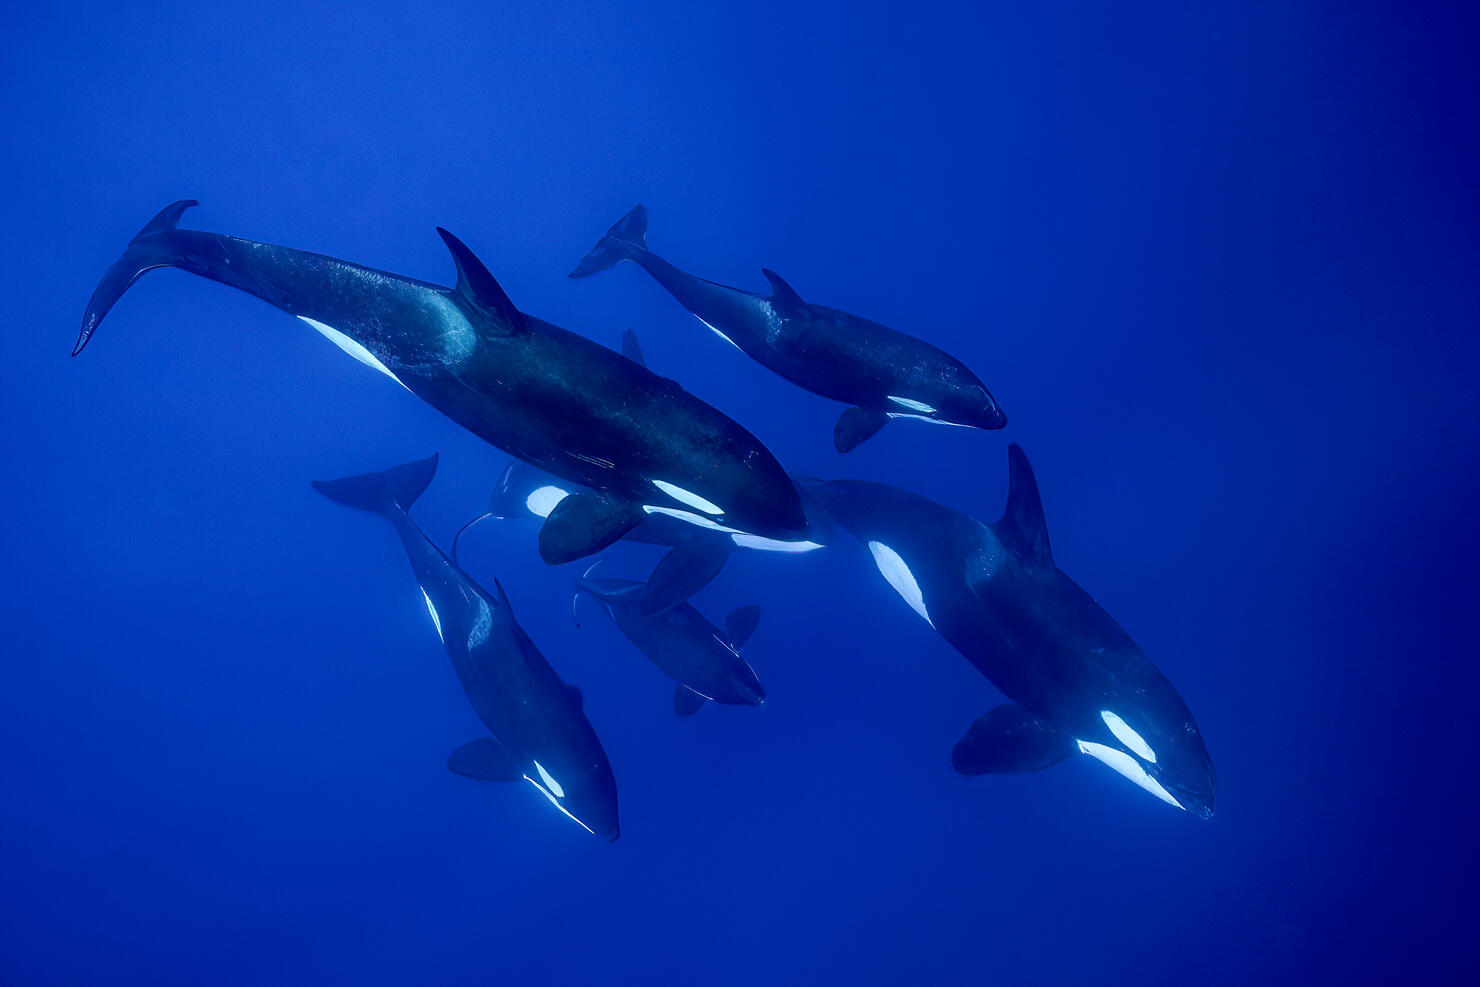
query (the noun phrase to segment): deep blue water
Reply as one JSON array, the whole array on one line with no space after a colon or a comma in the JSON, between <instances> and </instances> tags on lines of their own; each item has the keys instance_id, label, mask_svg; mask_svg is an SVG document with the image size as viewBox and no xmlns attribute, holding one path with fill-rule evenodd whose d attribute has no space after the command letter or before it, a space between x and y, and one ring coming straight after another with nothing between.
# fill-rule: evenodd
<instances>
[{"instance_id":1,"label":"deep blue water","mask_svg":"<svg viewBox=\"0 0 1480 987\"><path fill-rule=\"evenodd\" d=\"M1304 3L936 5L870 10L823 4L320 5L156 3L15 9L0 44L5 196L4 656L0 677L0 980L9 983L1219 983L1466 979L1474 970L1474 798L1477 410L1476 16L1442 6ZM610 345L635 328L654 367L746 424L794 471L891 481L989 520L1002 510L1007 442L1023 444L1038 473L1057 560L1148 650L1197 715L1218 770L1217 815L1206 824L1163 805L1084 757L1035 775L962 779L950 770L950 746L999 694L895 596L852 546L796 560L741 556L695 601L712 617L754 601L765 615L747 651L771 698L766 707L671 715L671 685L601 618L570 622L570 568L543 567L529 525L486 526L466 544L469 570L506 585L519 620L563 676L578 684L617 774L624 836L608 845L559 817L528 787L477 785L444 770L446 752L479 733L388 528L315 496L307 482L442 453L440 476L412 513L443 544L485 501L506 458L268 305L176 270L149 274L124 297L83 356L68 359L83 306L101 274L155 210L184 196L202 200L184 225L301 247L443 284L453 276L436 224L466 239L521 308ZM1011 418L1004 433L896 423L846 458L830 447L839 405L801 392L716 340L632 264L577 283L565 272L637 200L649 206L652 248L694 273L761 292L769 266L806 296L917 334L957 354L984 378ZM640 577L657 553L623 546L612 569Z\"/></svg>"}]
</instances>

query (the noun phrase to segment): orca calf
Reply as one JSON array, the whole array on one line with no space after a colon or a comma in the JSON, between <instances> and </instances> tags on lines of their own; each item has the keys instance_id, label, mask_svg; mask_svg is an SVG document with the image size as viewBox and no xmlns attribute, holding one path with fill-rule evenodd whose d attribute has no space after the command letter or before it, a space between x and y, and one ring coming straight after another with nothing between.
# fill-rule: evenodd
<instances>
[{"instance_id":1,"label":"orca calf","mask_svg":"<svg viewBox=\"0 0 1480 987\"><path fill-rule=\"evenodd\" d=\"M739 651L758 625L760 608L749 604L730 613L721 632L686 601L654 616L643 613L640 602L643 584L638 581L592 577L594 567L576 581L573 612L583 593L595 600L616 624L622 634L667 675L679 683L674 694L674 712L681 717L694 714L706 700L733 705L763 705L766 696L754 671Z\"/></svg>"},{"instance_id":2,"label":"orca calf","mask_svg":"<svg viewBox=\"0 0 1480 987\"><path fill-rule=\"evenodd\" d=\"M799 489L811 536L808 540L780 541L742 532L732 532L691 524L662 513L653 513L624 536L625 540L670 547L643 585L640 596L640 611L650 616L680 603L709 583L722 569L734 549L787 553L806 553L822 547L828 537L829 520L804 489ZM506 468L495 489L488 512L466 525L463 531L486 518L535 518L543 522L566 497L585 489L516 459ZM623 336L623 352L629 359L644 363L635 334L627 329Z\"/></svg>"},{"instance_id":3,"label":"orca calf","mask_svg":"<svg viewBox=\"0 0 1480 987\"><path fill-rule=\"evenodd\" d=\"M174 266L253 294L310 325L352 356L387 375L474 434L524 460L590 489L562 503L541 529L540 550L546 562L557 565L598 551L656 512L701 525L787 541L805 537L805 522L798 494L779 463L753 434L675 384L574 333L518 311L487 269L458 238L439 228L457 269L457 287L448 289L309 252L176 227L190 199L165 208L139 233L103 278L88 304L74 355L79 354L114 303L145 271Z\"/></svg>"},{"instance_id":4,"label":"orca calf","mask_svg":"<svg viewBox=\"0 0 1480 987\"><path fill-rule=\"evenodd\" d=\"M583 710L580 690L562 681L515 619L505 593L496 580L491 595L451 561L418 528L406 512L431 481L438 461L436 456L385 471L312 484L331 500L384 516L400 536L433 623L471 705L492 736L475 739L452 752L446 764L451 771L483 781L528 781L563 813L594 834L616 841L619 834L616 787L607 757Z\"/></svg>"},{"instance_id":5,"label":"orca calf","mask_svg":"<svg viewBox=\"0 0 1480 987\"><path fill-rule=\"evenodd\" d=\"M986 387L961 361L922 340L845 312L805 302L777 273L762 269L773 288L769 298L688 275L648 250L645 240L647 212L640 204L609 229L569 276L579 279L604 270L623 260L633 260L655 278L680 304L714 332L768 369L815 394L854 406L842 413L834 432L835 449L846 454L879 431L893 417L987 429L1004 428L1007 419Z\"/></svg>"},{"instance_id":6,"label":"orca calf","mask_svg":"<svg viewBox=\"0 0 1480 987\"><path fill-rule=\"evenodd\" d=\"M867 546L879 571L896 592L1012 701L978 718L952 751L955 770L966 775L1040 770L1078 752L1092 756L1166 802L1206 819L1213 813L1214 770L1200 732L1187 706L1166 678L1111 616L1054 564L1036 482L1025 454L1015 443L1009 449L1010 487L1006 511L996 523L985 523L920 496L883 484L848 480L812 482L812 490L836 521Z\"/></svg>"}]
</instances>

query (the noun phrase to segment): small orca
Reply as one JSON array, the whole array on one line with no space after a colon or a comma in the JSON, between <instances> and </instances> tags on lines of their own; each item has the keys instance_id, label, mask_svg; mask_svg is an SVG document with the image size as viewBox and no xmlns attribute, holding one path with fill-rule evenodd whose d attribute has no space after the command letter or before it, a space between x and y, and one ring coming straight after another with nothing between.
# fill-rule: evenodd
<instances>
[{"instance_id":1,"label":"small orca","mask_svg":"<svg viewBox=\"0 0 1480 987\"><path fill-rule=\"evenodd\" d=\"M653 513L624 536L626 540L671 547L642 587L640 605L642 613L652 616L681 602L705 586L720 572L734 549L787 553L806 553L824 546L831 522L804 490L799 488L811 538L797 541L780 541L742 532L729 532L697 526L661 513ZM583 488L515 459L505 470L496 487L488 512L468 524L464 530L485 518L536 518L542 521L571 493L584 492ZM623 354L638 363L644 363L636 335L629 329L623 333Z\"/></svg>"},{"instance_id":2,"label":"small orca","mask_svg":"<svg viewBox=\"0 0 1480 987\"><path fill-rule=\"evenodd\" d=\"M759 706L765 703L765 695L755 672L739 651L758 625L760 608L753 605L741 607L728 614L723 632L712 624L687 602L680 603L654 616L643 613L640 604L643 583L630 580L592 577L593 565L576 583L573 611L583 593L598 602L628 639L663 672L679 683L674 694L674 711L679 716L693 715L707 700L725 704Z\"/></svg>"},{"instance_id":3,"label":"small orca","mask_svg":"<svg viewBox=\"0 0 1480 987\"><path fill-rule=\"evenodd\" d=\"M492 736L476 739L454 750L447 760L449 770L475 779L494 781L528 781L562 812L593 834L615 840L619 837L616 788L609 761L584 712L580 690L562 681L515 619L504 590L496 580L490 594L450 560L420 530L405 512L431 482L437 463L436 456L385 471L313 483L315 489L336 502L381 515L389 521L402 540L430 616L471 705Z\"/></svg>"},{"instance_id":4,"label":"small orca","mask_svg":"<svg viewBox=\"0 0 1480 987\"><path fill-rule=\"evenodd\" d=\"M983 383L959 360L922 340L845 312L805 302L780 276L765 268L762 272L773 286L770 298L688 275L648 250L645 240L647 212L640 203L609 229L569 276L579 279L604 270L626 259L637 262L671 294L680 304L715 333L770 370L815 394L854 406L843 412L834 430L835 449L846 454L876 433L892 418L907 418L984 429L1000 429L1006 425L1005 415Z\"/></svg>"},{"instance_id":5,"label":"small orca","mask_svg":"<svg viewBox=\"0 0 1480 987\"><path fill-rule=\"evenodd\" d=\"M1006 511L996 523L985 523L920 496L885 484L848 480L812 482L812 490L838 524L866 545L879 571L894 590L1012 701L981 716L955 746L954 769L965 775L1040 770L1076 752L1091 755L1166 802L1204 818L1212 816L1215 770L1189 708L1165 677L1112 617L1053 563L1038 488L1026 456L1015 443L1009 449L1010 487Z\"/></svg>"},{"instance_id":6,"label":"small orca","mask_svg":"<svg viewBox=\"0 0 1480 987\"><path fill-rule=\"evenodd\" d=\"M590 489L562 504L540 531L540 550L546 562L557 565L598 551L656 512L700 525L784 540L804 538L805 521L797 491L771 453L743 427L677 385L589 340L518 310L485 267L459 239L439 228L457 269L457 287L449 289L295 249L176 227L184 210L197 204L186 199L164 209L141 231L102 279L87 306L74 356L80 353L112 306L141 274L159 267L177 267L247 292L304 321L358 360L386 374L457 423L512 455Z\"/></svg>"}]
</instances>

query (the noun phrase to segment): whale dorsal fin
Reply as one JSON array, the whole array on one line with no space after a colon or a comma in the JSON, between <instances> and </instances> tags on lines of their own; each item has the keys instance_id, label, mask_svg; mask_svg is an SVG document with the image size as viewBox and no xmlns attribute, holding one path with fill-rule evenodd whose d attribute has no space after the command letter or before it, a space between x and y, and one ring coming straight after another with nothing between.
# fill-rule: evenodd
<instances>
[{"instance_id":1,"label":"whale dorsal fin","mask_svg":"<svg viewBox=\"0 0 1480 987\"><path fill-rule=\"evenodd\" d=\"M1053 563L1043 510L1035 478L1025 452L1014 442L1009 447L1009 490L1006 508L997 525L999 532L1024 562L1032 566L1052 567Z\"/></svg>"},{"instance_id":2,"label":"whale dorsal fin","mask_svg":"<svg viewBox=\"0 0 1480 987\"><path fill-rule=\"evenodd\" d=\"M438 231L453 257L457 272L457 282L453 295L471 310L489 315L500 327L510 332L523 328L524 316L515 306L490 272L465 244L444 228L438 227Z\"/></svg>"},{"instance_id":3,"label":"whale dorsal fin","mask_svg":"<svg viewBox=\"0 0 1480 987\"><path fill-rule=\"evenodd\" d=\"M805 310L806 304L796 291L783 279L773 271L763 268L762 273L771 283L773 290L771 301L774 308L779 312L784 314L799 312Z\"/></svg>"},{"instance_id":4,"label":"whale dorsal fin","mask_svg":"<svg viewBox=\"0 0 1480 987\"><path fill-rule=\"evenodd\" d=\"M624 331L622 337L622 353L627 359L644 367L647 366L635 332L629 328Z\"/></svg>"}]
</instances>

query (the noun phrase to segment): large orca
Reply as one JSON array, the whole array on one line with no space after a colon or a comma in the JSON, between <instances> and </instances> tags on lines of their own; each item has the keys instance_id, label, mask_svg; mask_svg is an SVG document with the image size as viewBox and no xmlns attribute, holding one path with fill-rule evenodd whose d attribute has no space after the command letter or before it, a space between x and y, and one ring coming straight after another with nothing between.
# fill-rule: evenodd
<instances>
[{"instance_id":1,"label":"large orca","mask_svg":"<svg viewBox=\"0 0 1480 987\"><path fill-rule=\"evenodd\" d=\"M331 500L385 517L400 536L433 623L472 707L492 736L475 739L452 752L446 764L450 770L479 780L528 781L562 812L594 834L614 840L619 836L616 787L608 759L582 708L581 691L562 681L515 619L502 587L496 580L491 594L447 558L420 530L405 512L431 481L438 461L436 456L385 471L312 484Z\"/></svg>"},{"instance_id":2,"label":"large orca","mask_svg":"<svg viewBox=\"0 0 1480 987\"><path fill-rule=\"evenodd\" d=\"M625 540L670 547L643 585L640 595L641 612L652 616L687 599L717 576L735 549L796 554L820 549L828 538L830 521L803 488L799 489L811 536L808 540L780 541L751 534L697 525L655 512L624 536ZM485 518L517 519L532 518L544 521L567 496L585 489L516 459L505 470L495 488L488 512L466 525L463 531ZM629 359L644 363L635 334L626 329L623 336L623 352Z\"/></svg>"},{"instance_id":3,"label":"large orca","mask_svg":"<svg viewBox=\"0 0 1480 987\"><path fill-rule=\"evenodd\" d=\"M685 601L657 615L644 614L640 605L643 583L630 580L594 577L590 570L576 581L573 610L582 594L592 597L611 618L623 635L660 669L678 683L674 698L674 710L680 717L693 714L708 700L724 704L757 706L764 703L766 697L755 672L739 651L758 625L760 610L752 604L730 612L722 632Z\"/></svg>"},{"instance_id":4,"label":"large orca","mask_svg":"<svg viewBox=\"0 0 1480 987\"><path fill-rule=\"evenodd\" d=\"M1171 684L1112 617L1054 564L1036 482L1025 454L1015 443L1009 450L1010 487L1006 511L996 523L986 523L912 493L884 484L848 480L811 482L811 489L838 523L866 545L877 567L894 590L1012 701L978 719L953 750L953 766L964 775L1043 769L1076 752L1091 755L1163 800L1206 819L1213 812L1214 768L1192 714Z\"/></svg>"},{"instance_id":5,"label":"large orca","mask_svg":"<svg viewBox=\"0 0 1480 987\"><path fill-rule=\"evenodd\" d=\"M798 495L780 464L751 433L674 383L574 333L520 312L480 261L454 235L438 228L457 265L457 287L448 289L308 252L176 227L184 210L197 203L189 199L169 206L148 223L104 276L87 306L74 356L84 348L107 312L137 278L156 267L177 267L248 292L303 320L357 359L384 373L473 433L524 460L590 489L562 504L540 531L540 552L549 564L569 561L602 549L655 511L695 523L784 540L805 538L805 520Z\"/></svg>"},{"instance_id":6,"label":"large orca","mask_svg":"<svg viewBox=\"0 0 1480 987\"><path fill-rule=\"evenodd\" d=\"M653 276L680 304L714 332L769 369L814 394L853 405L841 415L834 432L835 449L844 454L875 434L892 418L908 418L985 429L1004 428L1007 419L986 387L961 361L922 340L849 313L805 302L777 273L762 269L773 288L769 298L688 275L648 250L645 240L647 212L640 204L611 227L569 276L578 279L631 259Z\"/></svg>"}]
</instances>

